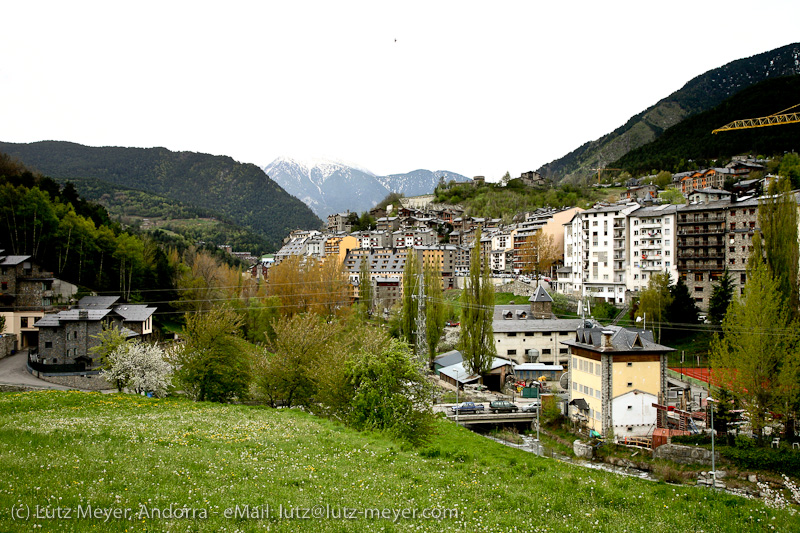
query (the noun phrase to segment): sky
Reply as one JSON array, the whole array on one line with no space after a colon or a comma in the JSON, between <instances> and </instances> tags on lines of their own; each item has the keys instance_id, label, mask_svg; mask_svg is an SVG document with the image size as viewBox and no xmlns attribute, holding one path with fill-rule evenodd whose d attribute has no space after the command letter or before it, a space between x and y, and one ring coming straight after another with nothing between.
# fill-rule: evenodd
<instances>
[{"instance_id":1,"label":"sky","mask_svg":"<svg viewBox=\"0 0 800 533\"><path fill-rule=\"evenodd\" d=\"M514 177L561 157L586 142L601 137L703 73L730 62L800 41L795 21L800 20L798 0L726 1L481 1L235 1L32 1L4 2L0 42L0 141L20 143L55 139L93 146L165 147L171 150L209 153L264 167L277 157L321 157L347 161L380 175L409 172L416 169L445 170L496 181L508 171Z\"/></svg>"}]
</instances>

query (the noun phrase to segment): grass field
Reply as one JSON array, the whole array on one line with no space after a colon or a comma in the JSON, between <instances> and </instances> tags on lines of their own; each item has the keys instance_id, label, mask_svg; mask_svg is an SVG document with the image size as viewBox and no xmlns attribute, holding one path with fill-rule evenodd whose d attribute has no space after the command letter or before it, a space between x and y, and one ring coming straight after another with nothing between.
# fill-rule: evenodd
<instances>
[{"instance_id":1,"label":"grass field","mask_svg":"<svg viewBox=\"0 0 800 533\"><path fill-rule=\"evenodd\" d=\"M492 442L444 420L437 423L438 434L425 449L410 449L379 434L355 432L337 423L292 410L196 403L181 399L149 399L131 395L49 391L24 393L0 393L0 532L40 529L44 531L497 531L800 531L800 517L765 507L762 503L708 490L626 478L545 459Z\"/></svg>"}]
</instances>

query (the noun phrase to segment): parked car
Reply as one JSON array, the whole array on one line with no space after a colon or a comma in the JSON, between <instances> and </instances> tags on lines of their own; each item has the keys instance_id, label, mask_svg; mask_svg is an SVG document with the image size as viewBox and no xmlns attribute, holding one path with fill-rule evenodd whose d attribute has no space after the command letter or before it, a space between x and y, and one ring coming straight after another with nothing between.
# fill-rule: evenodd
<instances>
[{"instance_id":1,"label":"parked car","mask_svg":"<svg viewBox=\"0 0 800 533\"><path fill-rule=\"evenodd\" d=\"M530 412L535 412L539 409L540 405L540 400L536 399L529 404L527 404L522 407L522 411L523 413Z\"/></svg>"},{"instance_id":2,"label":"parked car","mask_svg":"<svg viewBox=\"0 0 800 533\"><path fill-rule=\"evenodd\" d=\"M473 402L463 402L451 407L451 411L454 413L474 413L483 412L485 408L483 404L476 404Z\"/></svg>"},{"instance_id":3,"label":"parked car","mask_svg":"<svg viewBox=\"0 0 800 533\"><path fill-rule=\"evenodd\" d=\"M519 409L517 405L509 401L505 400L497 400L495 401L491 401L489 407L490 411L494 413L501 412L517 412Z\"/></svg>"},{"instance_id":4,"label":"parked car","mask_svg":"<svg viewBox=\"0 0 800 533\"><path fill-rule=\"evenodd\" d=\"M447 321L446 324L446 326L451 327L456 327L460 325L460 323L456 321Z\"/></svg>"}]
</instances>

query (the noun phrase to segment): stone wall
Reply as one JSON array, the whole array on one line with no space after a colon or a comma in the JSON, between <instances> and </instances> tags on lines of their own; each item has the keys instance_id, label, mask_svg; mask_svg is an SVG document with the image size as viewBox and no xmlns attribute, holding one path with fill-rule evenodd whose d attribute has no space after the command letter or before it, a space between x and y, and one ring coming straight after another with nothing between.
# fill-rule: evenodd
<instances>
[{"instance_id":1,"label":"stone wall","mask_svg":"<svg viewBox=\"0 0 800 533\"><path fill-rule=\"evenodd\" d=\"M116 390L116 386L110 383L98 374L51 376L37 374L38 378L51 383L79 389L92 391L109 390Z\"/></svg>"},{"instance_id":2,"label":"stone wall","mask_svg":"<svg viewBox=\"0 0 800 533\"><path fill-rule=\"evenodd\" d=\"M666 459L681 464L696 464L711 465L712 461L711 451L701 447L695 446L688 446L672 444L665 444L657 448L654 453L654 458L661 459ZM715 461L719 462L719 452L715 452Z\"/></svg>"},{"instance_id":3,"label":"stone wall","mask_svg":"<svg viewBox=\"0 0 800 533\"><path fill-rule=\"evenodd\" d=\"M528 303L528 297L532 296L535 291L536 287L533 285L521 282L513 279L512 281L498 285L495 285L495 292L502 293L506 293L510 292L517 296L524 296L525 300L521 300L516 304L523 305Z\"/></svg>"},{"instance_id":4,"label":"stone wall","mask_svg":"<svg viewBox=\"0 0 800 533\"><path fill-rule=\"evenodd\" d=\"M0 337L0 359L9 356L14 349L15 341L15 335L11 334L2 334Z\"/></svg>"}]
</instances>

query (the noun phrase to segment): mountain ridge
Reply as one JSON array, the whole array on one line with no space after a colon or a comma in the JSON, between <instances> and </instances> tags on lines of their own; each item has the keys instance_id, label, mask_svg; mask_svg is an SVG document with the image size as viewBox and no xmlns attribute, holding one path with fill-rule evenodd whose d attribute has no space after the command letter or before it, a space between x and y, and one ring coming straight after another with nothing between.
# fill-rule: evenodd
<instances>
[{"instance_id":1,"label":"mountain ridge","mask_svg":"<svg viewBox=\"0 0 800 533\"><path fill-rule=\"evenodd\" d=\"M663 132L690 116L712 109L734 94L769 78L800 74L800 43L793 43L763 53L733 61L694 77L680 89L639 113L611 132L597 139L587 142L565 155L540 167L537 172L550 180L575 182L584 181L595 173L593 169L602 168L614 161L618 160L630 151L645 145L660 137Z\"/></svg>"},{"instance_id":2,"label":"mountain ridge","mask_svg":"<svg viewBox=\"0 0 800 533\"><path fill-rule=\"evenodd\" d=\"M369 210L391 193L399 193L409 196L432 193L440 180L449 181L466 182L470 179L456 173L442 170L433 171L420 169L405 173L379 176L363 167L333 159L316 158L311 161L283 156L279 157L263 168L264 172L288 192L308 205L321 219L331 214L347 211L358 212Z\"/></svg>"},{"instance_id":3,"label":"mountain ridge","mask_svg":"<svg viewBox=\"0 0 800 533\"><path fill-rule=\"evenodd\" d=\"M238 162L230 157L191 152L173 152L165 148L91 147L64 141L40 141L35 143L14 143L0 142L0 151L18 159L26 165L54 179L93 178L171 198L189 205L213 210L263 235L275 250L279 247L283 238L294 229L318 229L323 222L303 203L285 191L256 165Z\"/></svg>"}]
</instances>

